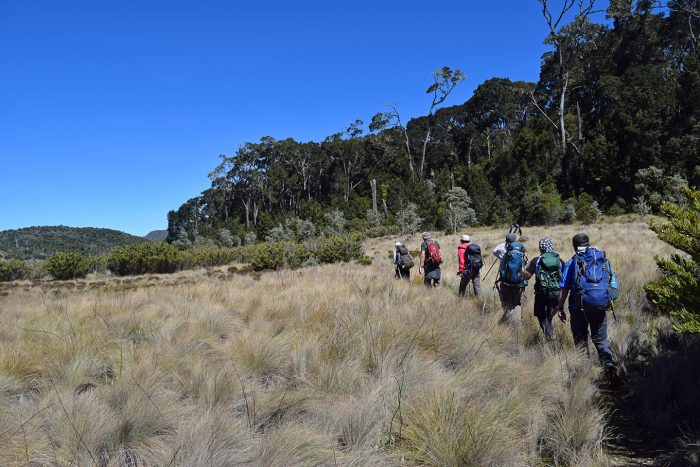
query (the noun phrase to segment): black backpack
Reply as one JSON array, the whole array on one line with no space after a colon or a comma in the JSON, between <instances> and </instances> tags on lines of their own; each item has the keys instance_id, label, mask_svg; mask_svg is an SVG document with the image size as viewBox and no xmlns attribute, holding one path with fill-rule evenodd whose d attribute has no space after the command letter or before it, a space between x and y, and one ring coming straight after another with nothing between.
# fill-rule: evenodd
<instances>
[{"instance_id":1,"label":"black backpack","mask_svg":"<svg viewBox=\"0 0 700 467\"><path fill-rule=\"evenodd\" d=\"M483 266L483 258L482 258L480 246L472 243L465 250L465 256L464 261L465 267L465 271L468 271L471 277L475 277Z\"/></svg>"}]
</instances>

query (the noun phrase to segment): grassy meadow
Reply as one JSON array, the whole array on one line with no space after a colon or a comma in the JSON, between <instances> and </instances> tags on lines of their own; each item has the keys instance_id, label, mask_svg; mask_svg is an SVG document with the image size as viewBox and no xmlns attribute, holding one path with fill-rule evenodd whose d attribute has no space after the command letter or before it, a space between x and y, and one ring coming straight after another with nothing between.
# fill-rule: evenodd
<instances>
[{"instance_id":1,"label":"grassy meadow","mask_svg":"<svg viewBox=\"0 0 700 467\"><path fill-rule=\"evenodd\" d=\"M446 254L441 290L424 290L415 267L411 284L395 280L388 254L397 238L367 240L364 252L374 260L369 267L356 262L250 275L232 274L227 267L130 278L96 277L76 281L34 284L27 282L4 284L0 295L0 465L320 465L497 465L608 465L624 462L605 448L609 440L622 436L608 425L609 411L600 400L597 364L574 350L568 326L556 320L556 349L545 345L532 311L532 285L527 289L521 328L499 325L500 307L493 289L494 270L483 284L484 301L457 298L456 251L458 236L436 236ZM525 228L526 247L535 256L539 237L549 235L564 258L571 255L570 236L582 229L607 253L620 280L621 296L616 305L617 321L610 320L610 339L616 354L623 355L646 333L647 322L641 313L645 282L658 276L652 255L672 252L642 223ZM481 228L469 232L482 247L487 268L492 264L490 249L504 237L506 231ZM401 238L413 251L419 247L419 237Z\"/></svg>"}]
</instances>

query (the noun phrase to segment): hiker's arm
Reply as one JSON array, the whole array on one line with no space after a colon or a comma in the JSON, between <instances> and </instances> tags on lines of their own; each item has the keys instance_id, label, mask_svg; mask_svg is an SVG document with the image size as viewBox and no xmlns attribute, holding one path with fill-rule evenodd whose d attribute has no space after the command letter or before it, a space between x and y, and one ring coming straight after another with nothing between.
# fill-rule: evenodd
<instances>
[{"instance_id":1,"label":"hiker's arm","mask_svg":"<svg viewBox=\"0 0 700 467\"><path fill-rule=\"evenodd\" d=\"M420 254L419 275L420 273L421 275L424 268L425 255L425 251L423 249Z\"/></svg>"},{"instance_id":2,"label":"hiker's arm","mask_svg":"<svg viewBox=\"0 0 700 467\"><path fill-rule=\"evenodd\" d=\"M529 279L534 275L526 269L526 270L523 271L523 275L524 279L528 280Z\"/></svg>"},{"instance_id":3,"label":"hiker's arm","mask_svg":"<svg viewBox=\"0 0 700 467\"><path fill-rule=\"evenodd\" d=\"M564 305L568 296L569 292L569 290L564 288L561 288L557 307L559 311L559 316L562 321L566 321L566 312L564 309Z\"/></svg>"}]
</instances>

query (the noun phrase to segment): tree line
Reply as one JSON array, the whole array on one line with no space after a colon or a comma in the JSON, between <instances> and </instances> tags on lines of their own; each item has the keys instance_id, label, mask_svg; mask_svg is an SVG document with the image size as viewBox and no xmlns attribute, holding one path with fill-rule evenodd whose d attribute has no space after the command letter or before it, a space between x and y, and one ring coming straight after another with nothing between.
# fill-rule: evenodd
<instances>
[{"instance_id":1,"label":"tree line","mask_svg":"<svg viewBox=\"0 0 700 467\"><path fill-rule=\"evenodd\" d=\"M700 29L700 0L675 0L663 5L651 0L612 0L605 12L597 11L594 0L567 0L555 10L546 0L539 0L543 22L550 31L544 41L552 47L543 55L538 83L492 78L479 85L468 102L446 107L452 90L466 78L461 71L446 67L434 72L427 92L426 115L405 121L398 105L391 105L365 122L358 119L318 143L268 137L241 145L235 154L224 155L209 176L212 186L168 214L168 241L185 246L202 243L236 244L296 235L295 228L322 232L342 222L345 228L377 235L426 228L456 230L467 225L513 222L536 224L593 220L601 213L657 213L663 202L683 202L682 187L700 183L700 67L697 50L697 33ZM603 15L609 20L604 24L593 20Z\"/></svg>"}]
</instances>

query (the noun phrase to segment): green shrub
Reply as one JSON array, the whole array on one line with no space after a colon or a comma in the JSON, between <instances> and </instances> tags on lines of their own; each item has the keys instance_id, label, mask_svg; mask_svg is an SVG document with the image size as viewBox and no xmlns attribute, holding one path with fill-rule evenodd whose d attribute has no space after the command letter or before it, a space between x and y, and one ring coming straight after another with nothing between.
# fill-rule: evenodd
<instances>
[{"instance_id":1,"label":"green shrub","mask_svg":"<svg viewBox=\"0 0 700 467\"><path fill-rule=\"evenodd\" d=\"M374 227L371 227L365 230L365 233L368 238L374 238L388 236L394 236L399 235L399 227L394 225L391 226L382 225Z\"/></svg>"},{"instance_id":2,"label":"green shrub","mask_svg":"<svg viewBox=\"0 0 700 467\"><path fill-rule=\"evenodd\" d=\"M528 191L524 197L523 202L523 220L529 225L551 225L557 223L562 216L564 208L560 195L553 187L546 187L543 189L538 189L534 191Z\"/></svg>"},{"instance_id":3,"label":"green shrub","mask_svg":"<svg viewBox=\"0 0 700 467\"><path fill-rule=\"evenodd\" d=\"M236 248L229 248L210 246L199 246L185 250L180 253L180 269L192 269L200 267L211 267L225 265L230 263L236 261L238 257L238 253Z\"/></svg>"},{"instance_id":4,"label":"green shrub","mask_svg":"<svg viewBox=\"0 0 700 467\"><path fill-rule=\"evenodd\" d=\"M323 263L348 262L352 260L361 258L363 255L361 237L354 235L342 235L340 236L328 237L321 240L318 246L317 256L319 261Z\"/></svg>"},{"instance_id":5,"label":"green shrub","mask_svg":"<svg viewBox=\"0 0 700 467\"><path fill-rule=\"evenodd\" d=\"M578 220L585 224L590 224L595 222L601 214L598 204L591 195L584 193L578 197L575 204L575 208Z\"/></svg>"},{"instance_id":6,"label":"green shrub","mask_svg":"<svg viewBox=\"0 0 700 467\"><path fill-rule=\"evenodd\" d=\"M32 270L28 264L20 260L13 259L9 260L0 260L0 282L19 280L26 279L30 277L32 273Z\"/></svg>"},{"instance_id":7,"label":"green shrub","mask_svg":"<svg viewBox=\"0 0 700 467\"><path fill-rule=\"evenodd\" d=\"M304 249L303 245L298 243L289 242L284 244L284 260L286 267L292 269L296 269L302 266L302 265L311 255Z\"/></svg>"},{"instance_id":8,"label":"green shrub","mask_svg":"<svg viewBox=\"0 0 700 467\"><path fill-rule=\"evenodd\" d=\"M166 243L158 244L149 242L145 243L122 246L114 250L105 256L105 262L108 268L112 273L120 276L153 273L173 273L177 271L181 268L182 260L182 256L179 250L175 247Z\"/></svg>"},{"instance_id":9,"label":"green shrub","mask_svg":"<svg viewBox=\"0 0 700 467\"><path fill-rule=\"evenodd\" d=\"M270 270L276 270L281 268L285 264L284 249L284 243L277 242L279 243L263 243L257 244L250 259L250 265L255 271Z\"/></svg>"},{"instance_id":10,"label":"green shrub","mask_svg":"<svg viewBox=\"0 0 700 467\"><path fill-rule=\"evenodd\" d=\"M59 252L47 258L43 266L46 271L51 275L54 280L69 280L77 278L83 278L94 269L95 260L73 252Z\"/></svg>"},{"instance_id":11,"label":"green shrub","mask_svg":"<svg viewBox=\"0 0 700 467\"><path fill-rule=\"evenodd\" d=\"M659 310L669 314L677 319L676 330L688 333L700 333L700 262L700 242L697 237L700 227L700 191L684 188L684 194L688 207L667 203L663 204L661 210L668 219L668 223L652 223L652 229L656 232L660 239L685 253L672 255L670 259L656 257L656 262L663 275L661 279L648 283L645 287L647 298Z\"/></svg>"}]
</instances>

